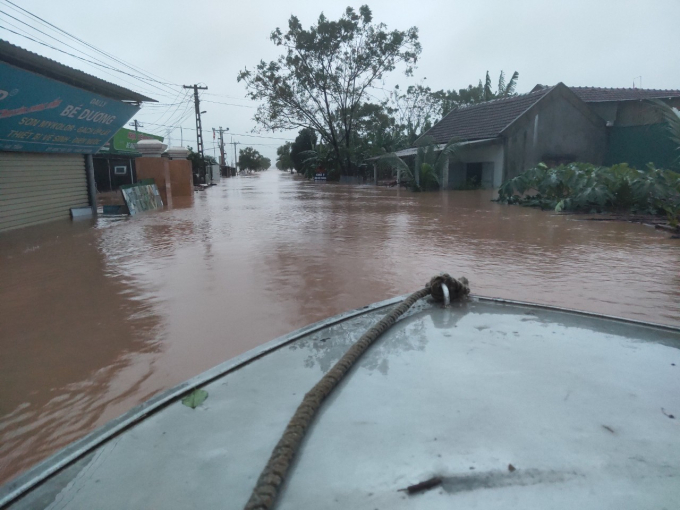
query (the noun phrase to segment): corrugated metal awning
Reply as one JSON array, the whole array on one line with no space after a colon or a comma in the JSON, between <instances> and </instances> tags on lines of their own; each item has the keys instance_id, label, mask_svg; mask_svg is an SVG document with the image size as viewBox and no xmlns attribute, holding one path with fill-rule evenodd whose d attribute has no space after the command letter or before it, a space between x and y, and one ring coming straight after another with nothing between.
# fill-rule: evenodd
<instances>
[{"instance_id":1,"label":"corrugated metal awning","mask_svg":"<svg viewBox=\"0 0 680 510\"><path fill-rule=\"evenodd\" d=\"M496 143L496 142L500 142L500 138L488 138L486 139L460 142L460 145L465 147L472 146ZM401 158L415 155L420 147L413 147L395 152L395 155ZM448 144L438 144L435 150L440 151ZM376 157L369 158L365 161L374 161L379 159L383 156L374 156Z\"/></svg>"},{"instance_id":2,"label":"corrugated metal awning","mask_svg":"<svg viewBox=\"0 0 680 510\"><path fill-rule=\"evenodd\" d=\"M14 45L4 40L0 40L0 60L21 69L54 79L82 89L102 95L115 100L133 102L158 102L153 99L118 85L111 83L79 70L70 67L30 51Z\"/></svg>"}]
</instances>

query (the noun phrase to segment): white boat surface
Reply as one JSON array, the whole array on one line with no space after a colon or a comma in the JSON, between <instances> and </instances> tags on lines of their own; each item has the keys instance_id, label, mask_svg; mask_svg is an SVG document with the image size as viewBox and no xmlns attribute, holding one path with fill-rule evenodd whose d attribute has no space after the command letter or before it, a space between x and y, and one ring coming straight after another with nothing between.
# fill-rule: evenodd
<instances>
[{"instance_id":1,"label":"white boat surface","mask_svg":"<svg viewBox=\"0 0 680 510\"><path fill-rule=\"evenodd\" d=\"M304 440L277 501L276 509L509 509L680 509L680 419L680 331L676 328L499 299L472 297L445 307L423 298L375 342L324 402ZM395 298L330 318L267 343L155 397L80 440L0 488L0 507L13 509L242 509L283 430L304 396L362 334L403 298ZM208 391L208 398L194 409L182 404L180 399L196 387ZM431 489L412 495L402 489L435 477L440 481Z\"/></svg>"}]
</instances>

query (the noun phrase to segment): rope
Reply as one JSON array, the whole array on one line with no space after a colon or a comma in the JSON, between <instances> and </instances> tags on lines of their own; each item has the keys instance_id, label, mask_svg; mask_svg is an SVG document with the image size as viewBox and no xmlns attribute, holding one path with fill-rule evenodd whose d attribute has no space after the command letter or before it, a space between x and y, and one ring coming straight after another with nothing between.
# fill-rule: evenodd
<instances>
[{"instance_id":1,"label":"rope","mask_svg":"<svg viewBox=\"0 0 680 510\"><path fill-rule=\"evenodd\" d=\"M274 449L268 462L261 474L244 510L269 510L274 506L279 490L285 479L290 466L308 428L322 403L371 344L414 304L422 298L431 295L437 301L443 301L443 291L440 284L445 283L449 289L451 300L463 297L470 293L467 279L456 280L446 273L432 278L424 288L410 295L403 301L394 307L381 320L362 335L359 339L305 396L286 428L281 438Z\"/></svg>"}]
</instances>

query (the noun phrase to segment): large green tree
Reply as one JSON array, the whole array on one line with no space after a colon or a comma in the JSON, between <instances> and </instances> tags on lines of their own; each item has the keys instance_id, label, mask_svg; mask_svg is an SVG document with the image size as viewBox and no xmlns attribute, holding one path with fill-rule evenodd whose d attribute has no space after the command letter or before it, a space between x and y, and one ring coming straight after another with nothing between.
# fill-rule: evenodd
<instances>
[{"instance_id":1,"label":"large green tree","mask_svg":"<svg viewBox=\"0 0 680 510\"><path fill-rule=\"evenodd\" d=\"M261 155L258 151L251 147L247 147L244 149L240 149L238 162L240 170L259 171L268 169L271 164L271 160Z\"/></svg>"},{"instance_id":2,"label":"large green tree","mask_svg":"<svg viewBox=\"0 0 680 510\"><path fill-rule=\"evenodd\" d=\"M373 22L372 14L368 6L364 5L357 12L349 6L339 20L330 20L321 14L316 24L305 30L296 16L291 16L286 34L278 28L271 33L271 40L285 52L276 60L268 63L261 61L253 71L247 69L239 73L238 80L245 83L250 98L262 102L255 116L256 122L268 129L312 128L332 150L337 165L344 174L352 169L353 144L358 110L375 83L380 81L399 64L406 65L406 73L410 74L421 51L417 28L413 27L405 31L396 30L388 31L385 24Z\"/></svg>"},{"instance_id":3,"label":"large green tree","mask_svg":"<svg viewBox=\"0 0 680 510\"><path fill-rule=\"evenodd\" d=\"M314 150L317 144L317 136L313 129L306 128L299 131L298 135L293 143L292 143L290 151L290 156L292 160L294 169L299 173L303 173L305 169L305 153Z\"/></svg>"},{"instance_id":4,"label":"large green tree","mask_svg":"<svg viewBox=\"0 0 680 510\"><path fill-rule=\"evenodd\" d=\"M407 144L411 145L438 120L441 109L441 105L429 87L419 84L410 86L402 93L398 85L390 95L390 103L395 116L395 122L405 137Z\"/></svg>"},{"instance_id":5,"label":"large green tree","mask_svg":"<svg viewBox=\"0 0 680 510\"><path fill-rule=\"evenodd\" d=\"M277 148L277 155L276 168L284 171L288 170L292 171L294 169L294 165L293 160L291 156L291 152L292 142L288 142L283 145Z\"/></svg>"}]
</instances>

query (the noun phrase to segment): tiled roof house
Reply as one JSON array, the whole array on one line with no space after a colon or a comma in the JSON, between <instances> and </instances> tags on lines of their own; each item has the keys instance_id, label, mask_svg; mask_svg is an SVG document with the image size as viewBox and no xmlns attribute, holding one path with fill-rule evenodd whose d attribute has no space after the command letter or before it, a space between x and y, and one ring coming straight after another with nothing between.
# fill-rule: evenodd
<instances>
[{"instance_id":1,"label":"tiled roof house","mask_svg":"<svg viewBox=\"0 0 680 510\"><path fill-rule=\"evenodd\" d=\"M589 87L568 87L561 82L554 86L537 86L529 93L454 109L424 135L443 145L454 139L466 143L457 159L449 163L448 175L443 176L447 187L456 188L476 182L484 187L497 187L505 180L542 161L551 164L579 161L606 164L621 162L642 166L651 161L660 166L667 164L674 155L672 146L663 132L664 127L660 116L648 99L661 99L680 106L680 90L616 89ZM406 157L415 154L416 148L402 151L398 155Z\"/></svg>"}]
</instances>

